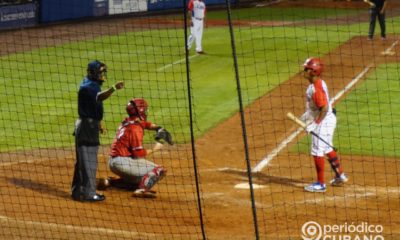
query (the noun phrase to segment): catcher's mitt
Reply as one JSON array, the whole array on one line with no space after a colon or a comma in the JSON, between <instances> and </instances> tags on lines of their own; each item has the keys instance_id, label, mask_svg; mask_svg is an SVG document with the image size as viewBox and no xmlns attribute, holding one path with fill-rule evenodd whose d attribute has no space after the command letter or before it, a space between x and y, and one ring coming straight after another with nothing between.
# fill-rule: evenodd
<instances>
[{"instance_id":1,"label":"catcher's mitt","mask_svg":"<svg viewBox=\"0 0 400 240\"><path fill-rule=\"evenodd\" d=\"M166 142L171 145L173 145L172 137L170 133L165 129L163 128L159 128L156 133L155 136L155 140L158 142L162 143Z\"/></svg>"}]
</instances>

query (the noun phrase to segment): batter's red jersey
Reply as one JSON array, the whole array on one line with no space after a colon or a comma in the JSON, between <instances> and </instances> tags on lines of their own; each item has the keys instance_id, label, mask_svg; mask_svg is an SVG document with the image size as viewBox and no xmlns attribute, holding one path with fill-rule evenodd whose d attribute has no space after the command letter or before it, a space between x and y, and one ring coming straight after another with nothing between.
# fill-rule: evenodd
<instances>
[{"instance_id":1,"label":"batter's red jersey","mask_svg":"<svg viewBox=\"0 0 400 240\"><path fill-rule=\"evenodd\" d=\"M146 121L135 121L129 118L127 118L122 122L117 131L116 136L114 142L111 147L110 156L115 157L119 156L126 157L130 156L134 158L144 158L147 154L146 149L144 149L143 144L144 130L149 128L153 123Z\"/></svg>"},{"instance_id":2,"label":"batter's red jersey","mask_svg":"<svg viewBox=\"0 0 400 240\"><path fill-rule=\"evenodd\" d=\"M332 107L329 98L328 88L325 82L321 79L317 79L314 83L310 84L307 89L306 91L307 103L307 112L308 112L315 118L317 118L320 113L320 109L323 107L327 106L328 108L327 110L330 114L332 111ZM319 120L316 119L316 122L319 123Z\"/></svg>"},{"instance_id":3,"label":"batter's red jersey","mask_svg":"<svg viewBox=\"0 0 400 240\"><path fill-rule=\"evenodd\" d=\"M326 106L327 106L329 101L328 102L327 88L324 82L320 79L317 79L313 84L315 89L313 95L312 94L312 99L315 105L319 108Z\"/></svg>"}]
</instances>

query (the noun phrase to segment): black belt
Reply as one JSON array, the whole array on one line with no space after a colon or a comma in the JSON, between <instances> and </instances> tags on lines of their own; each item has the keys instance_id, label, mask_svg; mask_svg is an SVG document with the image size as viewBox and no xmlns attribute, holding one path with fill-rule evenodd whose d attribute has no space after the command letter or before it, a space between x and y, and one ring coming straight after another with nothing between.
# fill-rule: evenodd
<instances>
[{"instance_id":1,"label":"black belt","mask_svg":"<svg viewBox=\"0 0 400 240\"><path fill-rule=\"evenodd\" d=\"M81 117L78 119L83 120L85 120L89 122L94 122L94 121L98 122L102 121L97 119L85 117Z\"/></svg>"},{"instance_id":2,"label":"black belt","mask_svg":"<svg viewBox=\"0 0 400 240\"><path fill-rule=\"evenodd\" d=\"M195 17L196 20L200 20L200 21L204 19L202 18L197 18Z\"/></svg>"}]
</instances>

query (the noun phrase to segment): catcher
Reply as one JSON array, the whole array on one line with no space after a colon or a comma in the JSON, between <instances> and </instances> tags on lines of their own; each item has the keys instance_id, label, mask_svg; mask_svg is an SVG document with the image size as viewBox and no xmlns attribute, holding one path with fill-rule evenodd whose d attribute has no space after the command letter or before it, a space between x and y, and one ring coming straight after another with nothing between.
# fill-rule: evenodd
<instances>
[{"instance_id":1,"label":"catcher","mask_svg":"<svg viewBox=\"0 0 400 240\"><path fill-rule=\"evenodd\" d=\"M137 188L134 193L134 197L155 197L155 192L150 189L165 176L166 170L162 167L148 160L146 156L162 148L164 141L173 146L171 134L163 128L153 123L147 121L147 114L148 104L143 98L132 98L125 108L129 116L123 121L116 132L116 136L110 151L109 166L112 172L121 178L115 178L99 179L98 188L104 190L109 186L121 186L121 183L133 187ZM144 129L156 131L155 139L157 142L152 150L146 150L143 145Z\"/></svg>"}]
</instances>

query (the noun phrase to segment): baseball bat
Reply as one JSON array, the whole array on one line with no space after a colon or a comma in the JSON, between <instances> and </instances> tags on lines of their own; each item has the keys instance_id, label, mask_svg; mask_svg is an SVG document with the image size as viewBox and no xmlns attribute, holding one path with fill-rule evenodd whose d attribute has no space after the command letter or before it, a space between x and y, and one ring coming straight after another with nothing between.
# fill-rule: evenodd
<instances>
[{"instance_id":1,"label":"baseball bat","mask_svg":"<svg viewBox=\"0 0 400 240\"><path fill-rule=\"evenodd\" d=\"M291 112L288 112L287 115L288 118L296 123L300 126L305 129L306 128L306 124L298 118Z\"/></svg>"},{"instance_id":2,"label":"baseball bat","mask_svg":"<svg viewBox=\"0 0 400 240\"><path fill-rule=\"evenodd\" d=\"M288 111L287 116L288 118L293 121L300 126L305 129L306 129L306 124L294 115L293 113L289 112ZM324 143L326 144L334 150L337 151L337 148L331 145L323 139L317 134L315 132L311 131L310 133L314 136L316 137Z\"/></svg>"}]
</instances>

